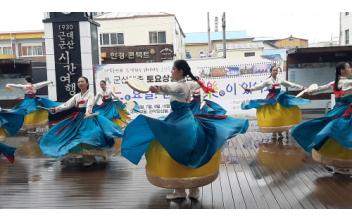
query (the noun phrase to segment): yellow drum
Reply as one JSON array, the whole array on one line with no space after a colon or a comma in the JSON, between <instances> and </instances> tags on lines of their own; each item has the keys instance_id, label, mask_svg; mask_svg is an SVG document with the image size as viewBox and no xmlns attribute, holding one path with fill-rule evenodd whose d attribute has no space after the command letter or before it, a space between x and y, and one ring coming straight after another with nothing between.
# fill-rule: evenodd
<instances>
[{"instance_id":1,"label":"yellow drum","mask_svg":"<svg viewBox=\"0 0 352 220\"><path fill-rule=\"evenodd\" d=\"M301 122L302 118L301 110L296 106L291 107L287 108L283 106L278 103L274 105L266 105L261 107L257 109L257 120L259 128L263 132L280 132L289 130L293 126Z\"/></svg>"},{"instance_id":2,"label":"yellow drum","mask_svg":"<svg viewBox=\"0 0 352 220\"><path fill-rule=\"evenodd\" d=\"M318 162L327 165L333 166L339 168L352 168L352 150L347 149L342 146L334 140L332 139L328 139L323 145L320 149L319 151L313 149L312 154L313 159Z\"/></svg>"},{"instance_id":3,"label":"yellow drum","mask_svg":"<svg viewBox=\"0 0 352 220\"><path fill-rule=\"evenodd\" d=\"M5 139L7 135L6 136L6 131L2 128L0 128L0 141L6 140Z\"/></svg>"},{"instance_id":4,"label":"yellow drum","mask_svg":"<svg viewBox=\"0 0 352 220\"><path fill-rule=\"evenodd\" d=\"M23 127L26 129L28 129L46 126L48 122L48 112L45 110L44 110L41 109L34 112L32 112L26 115L24 121Z\"/></svg>"},{"instance_id":5,"label":"yellow drum","mask_svg":"<svg viewBox=\"0 0 352 220\"><path fill-rule=\"evenodd\" d=\"M170 157L168 153L161 144L157 141L153 141L150 146L146 154L147 165L146 166L146 171L147 177L150 183L158 187L175 189L180 188L191 188L203 186L208 184L212 182L216 179L218 175L221 156L221 150L217 151L208 163L198 168L194 169L188 167L180 164Z\"/></svg>"}]
</instances>

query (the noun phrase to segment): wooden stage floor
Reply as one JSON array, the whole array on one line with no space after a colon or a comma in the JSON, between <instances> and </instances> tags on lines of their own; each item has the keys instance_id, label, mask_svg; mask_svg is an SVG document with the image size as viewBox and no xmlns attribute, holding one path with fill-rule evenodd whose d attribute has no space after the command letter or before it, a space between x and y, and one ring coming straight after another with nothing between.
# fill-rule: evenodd
<instances>
[{"instance_id":1,"label":"wooden stage floor","mask_svg":"<svg viewBox=\"0 0 352 220\"><path fill-rule=\"evenodd\" d=\"M258 132L256 126L252 120L249 132L231 139L224 147L219 177L212 184L202 187L200 201L186 200L166 201L165 196L170 190L155 187L148 182L145 173L145 159L137 167L120 156L113 158L106 163L101 163L92 167L82 167L62 168L58 160L41 157L35 138L21 137L8 138L6 142L18 147L16 163L11 165L4 158L0 159L0 208L223 208L250 209L261 208L265 209L338 208L352 208L352 181L350 177L329 174L322 166L316 163L290 140L283 144L276 144L270 143L270 135Z\"/></svg>"}]
</instances>

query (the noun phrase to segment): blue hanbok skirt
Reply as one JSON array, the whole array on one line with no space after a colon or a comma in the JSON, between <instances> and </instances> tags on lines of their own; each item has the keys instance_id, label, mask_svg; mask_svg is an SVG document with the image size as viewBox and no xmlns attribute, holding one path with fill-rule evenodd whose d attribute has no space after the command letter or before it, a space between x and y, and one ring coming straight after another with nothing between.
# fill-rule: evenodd
<instances>
[{"instance_id":1,"label":"blue hanbok skirt","mask_svg":"<svg viewBox=\"0 0 352 220\"><path fill-rule=\"evenodd\" d=\"M352 95L345 97L336 99L336 103L333 109L331 110L322 117L306 121L299 124L292 128L291 132L292 136L297 142L305 151L310 152L314 149L319 150L325 142L329 139L333 140L346 149L352 150L352 123L351 112Z\"/></svg>"},{"instance_id":2,"label":"blue hanbok skirt","mask_svg":"<svg viewBox=\"0 0 352 220\"><path fill-rule=\"evenodd\" d=\"M122 137L123 132L122 132L121 128L116 125L108 119L99 115L88 118L84 118L86 109L84 108L78 108L72 115L54 126L46 133L42 137L39 142L40 148L43 154L52 157L62 157L73 152L79 154L82 152L92 150L107 150L112 148L114 144L115 138Z\"/></svg>"},{"instance_id":3,"label":"blue hanbok skirt","mask_svg":"<svg viewBox=\"0 0 352 220\"><path fill-rule=\"evenodd\" d=\"M193 168L197 168L207 163L213 156L223 145L227 139L231 138L238 134L247 132L248 126L248 120L242 119L238 119L225 115L225 110L215 103L210 101L201 109L197 103L185 103L174 101L171 104L172 112L166 118L162 120L148 117L144 115L140 115L127 125L124 133L121 154L133 163L137 164L146 151L153 140L157 140L165 149L174 160L183 165Z\"/></svg>"}]
</instances>

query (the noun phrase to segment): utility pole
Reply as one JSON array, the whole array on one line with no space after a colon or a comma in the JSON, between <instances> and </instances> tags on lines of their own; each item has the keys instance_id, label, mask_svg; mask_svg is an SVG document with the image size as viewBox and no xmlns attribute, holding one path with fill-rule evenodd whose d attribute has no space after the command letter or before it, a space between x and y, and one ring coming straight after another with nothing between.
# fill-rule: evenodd
<instances>
[{"instance_id":1,"label":"utility pole","mask_svg":"<svg viewBox=\"0 0 352 220\"><path fill-rule=\"evenodd\" d=\"M225 12L223 12L222 18L222 22L223 38L223 58L226 58L226 49L227 51L226 46L226 21Z\"/></svg>"},{"instance_id":2,"label":"utility pole","mask_svg":"<svg viewBox=\"0 0 352 220\"><path fill-rule=\"evenodd\" d=\"M211 46L210 31L210 17L209 12L207 12L207 16L208 30L207 29L208 33L208 55L207 55L209 58L211 51Z\"/></svg>"},{"instance_id":3,"label":"utility pole","mask_svg":"<svg viewBox=\"0 0 352 220\"><path fill-rule=\"evenodd\" d=\"M339 21L339 45L342 45L342 12L340 12Z\"/></svg>"},{"instance_id":4,"label":"utility pole","mask_svg":"<svg viewBox=\"0 0 352 220\"><path fill-rule=\"evenodd\" d=\"M218 16L215 17L215 23L214 21L215 27L214 31L217 32L218 32Z\"/></svg>"}]
</instances>

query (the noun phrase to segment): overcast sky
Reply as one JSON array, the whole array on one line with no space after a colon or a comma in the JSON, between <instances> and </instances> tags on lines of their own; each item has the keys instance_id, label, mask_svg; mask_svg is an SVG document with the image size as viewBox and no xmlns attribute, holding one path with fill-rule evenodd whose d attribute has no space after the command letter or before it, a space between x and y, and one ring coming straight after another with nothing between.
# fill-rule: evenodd
<instances>
[{"instance_id":1,"label":"overcast sky","mask_svg":"<svg viewBox=\"0 0 352 220\"><path fill-rule=\"evenodd\" d=\"M117 1L113 1L115 7L109 8L115 11L148 11L147 8L151 11L161 11L175 14L185 32L192 32L207 31L206 11L209 10L211 17L211 29L214 30L214 16L219 16L219 28L221 31L221 15L223 11L218 9L227 9L226 13L227 21L227 30L245 30L249 36L258 37L277 37L275 38L287 37L291 35L301 38L309 39L310 42L329 41L332 36L338 37L339 33L339 14L338 10L328 10L329 4L313 5L315 10L312 10L307 7L302 7L302 10L297 10L300 1L306 0L296 0L295 4L289 7L285 7L282 0L278 1L272 0L260 1L265 3L272 2L277 2L280 4L267 4L266 8L257 4L256 7L251 7L250 0L248 0L242 5L236 1L229 1L237 4L228 7L218 4L211 8L205 4L198 4L202 1L180 0L175 1L169 0L145 0L143 4L148 3L148 7L142 4L132 4L116 5ZM35 30L43 30L42 20L45 13L34 10L25 10L27 6L24 5L19 13L15 13L11 10L3 10L0 14L0 32L12 31ZM67 11L90 11L78 4L73 6L75 10L64 10ZM56 9L50 11L59 11L64 3L57 6L51 6ZM152 1L161 1L154 7L150 7ZM165 4L168 2L179 2L176 6ZM32 0L25 4L35 5L36 0ZM214 0L212 4L219 3L224 0ZM106 11L99 8L92 6L97 11ZM63 3L68 0L56 1ZM38 9L42 11L49 11L46 9ZM317 10L323 7L326 9ZM135 0L127 0L130 2ZM305 4L310 4L309 1ZM284 6L285 10L281 9Z\"/></svg>"}]
</instances>

